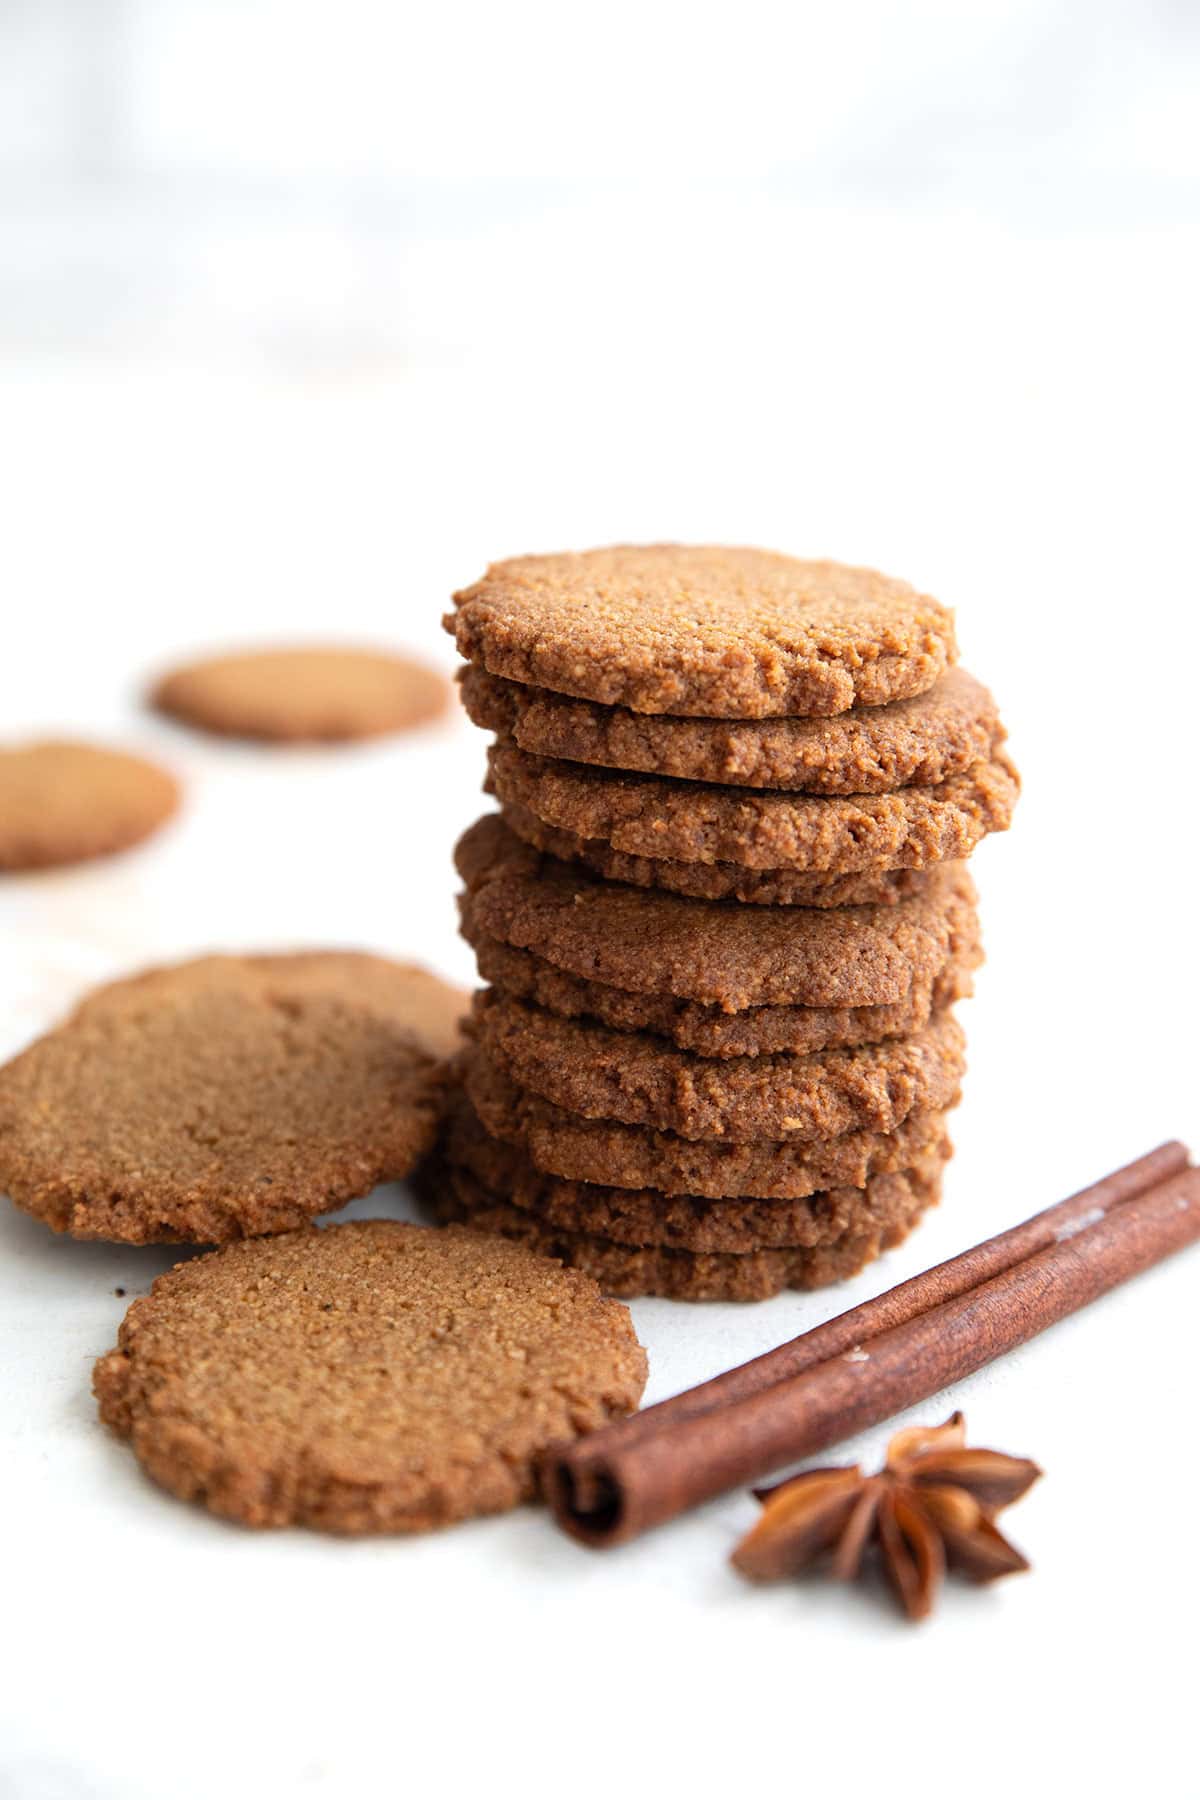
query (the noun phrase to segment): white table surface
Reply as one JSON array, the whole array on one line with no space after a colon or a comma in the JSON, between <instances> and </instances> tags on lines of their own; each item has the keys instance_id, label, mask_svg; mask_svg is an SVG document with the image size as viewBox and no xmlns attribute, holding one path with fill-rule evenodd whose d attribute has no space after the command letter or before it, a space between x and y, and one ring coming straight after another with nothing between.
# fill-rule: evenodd
<instances>
[{"instance_id":1,"label":"white table surface","mask_svg":"<svg viewBox=\"0 0 1200 1800\"><path fill-rule=\"evenodd\" d=\"M1195 803L1195 367L1167 241L1130 255L1084 250L1065 272L1046 245L1020 265L963 259L889 324L763 382L753 354L701 401L694 344L665 345L660 384L635 403L598 360L560 387L508 371L308 370L73 359L0 364L5 433L0 579L6 732L69 727L158 751L188 784L184 814L153 845L104 864L0 885L0 1053L14 1052L98 978L210 947L348 943L419 959L466 982L471 962L456 937L451 844L480 808L483 738L460 720L370 749L272 754L183 734L137 710L138 684L163 661L199 645L330 633L409 644L452 666L438 623L445 596L494 554L659 536L754 542L878 563L957 604L965 661L998 691L1027 786L1014 829L976 857L990 959L966 1012L971 1067L943 1206L907 1245L839 1290L745 1307L634 1303L656 1399L774 1344L1050 1202L1171 1134L1200 1139L1196 1092ZM752 1591L725 1564L757 1507L737 1493L609 1557L578 1550L533 1509L415 1541L339 1542L300 1532L252 1535L163 1496L97 1422L88 1379L127 1306L172 1260L172 1251L74 1244L0 1208L0 1506L4 1567L0 1670L0 1794L50 1800L485 1792L1037 1794L1064 1780L1072 1792L1194 1794L1197 1438L1193 1390L1200 1251L1178 1258L918 1411L929 1421L964 1406L974 1440L1038 1458L1047 1477L1009 1517L1036 1571L983 1592L950 1582L936 1619L912 1630L878 1593L815 1583ZM408 1214L406 1195L383 1189L351 1212ZM994 300L974 321L962 310L977 287ZM846 1447L874 1458L886 1428Z\"/></svg>"}]
</instances>

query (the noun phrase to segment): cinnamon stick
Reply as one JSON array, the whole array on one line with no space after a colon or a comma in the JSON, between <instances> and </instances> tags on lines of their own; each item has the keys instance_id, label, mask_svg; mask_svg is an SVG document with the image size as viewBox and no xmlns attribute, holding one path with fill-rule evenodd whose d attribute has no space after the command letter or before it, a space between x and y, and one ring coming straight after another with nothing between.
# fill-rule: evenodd
<instances>
[{"instance_id":1,"label":"cinnamon stick","mask_svg":"<svg viewBox=\"0 0 1200 1800\"><path fill-rule=\"evenodd\" d=\"M751 1362L550 1455L543 1466L544 1490L560 1526L593 1548L622 1543L703 1500L821 1450L929 1396L1028 1339L1125 1280L1200 1238L1200 1170L1192 1169L1185 1146L1172 1142L1017 1226Z\"/></svg>"}]
</instances>

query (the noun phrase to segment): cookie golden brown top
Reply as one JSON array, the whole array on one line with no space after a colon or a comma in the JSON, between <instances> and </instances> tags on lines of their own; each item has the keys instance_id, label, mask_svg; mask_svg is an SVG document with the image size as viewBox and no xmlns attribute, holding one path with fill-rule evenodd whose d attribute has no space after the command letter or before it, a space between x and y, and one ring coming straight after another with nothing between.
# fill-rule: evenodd
<instances>
[{"instance_id":1,"label":"cookie golden brown top","mask_svg":"<svg viewBox=\"0 0 1200 1800\"><path fill-rule=\"evenodd\" d=\"M583 867L606 879L650 890L659 890L705 900L727 900L754 907L830 907L892 904L920 890L926 877L923 869L875 869L836 874L781 868L760 870L732 862L690 862L617 850L603 838L587 838L574 831L548 824L517 802L505 802L499 812L506 825L525 842L560 861Z\"/></svg>"},{"instance_id":2,"label":"cookie golden brown top","mask_svg":"<svg viewBox=\"0 0 1200 1800\"><path fill-rule=\"evenodd\" d=\"M479 977L500 991L565 1018L590 1018L614 1030L654 1034L700 1056L722 1058L787 1053L805 1055L828 1048L874 1042L919 1030L934 1013L973 993L973 972L983 960L975 911L968 907L952 932L942 968L916 976L902 1000L863 1006L760 1005L729 1013L718 1007L665 995L634 993L574 975L528 951L514 948L475 930L464 910L463 934L474 946Z\"/></svg>"},{"instance_id":3,"label":"cookie golden brown top","mask_svg":"<svg viewBox=\"0 0 1200 1800\"><path fill-rule=\"evenodd\" d=\"M454 596L456 612L445 621L463 655L496 675L638 712L750 719L789 715L833 715L856 704L880 704L925 691L957 656L951 611L905 583L865 569L824 561L812 562L754 549L669 545L621 546L582 553L523 557L493 565L479 582Z\"/></svg>"},{"instance_id":4,"label":"cookie golden brown top","mask_svg":"<svg viewBox=\"0 0 1200 1800\"><path fill-rule=\"evenodd\" d=\"M513 1506L534 1491L533 1460L548 1445L568 1441L634 1408L644 1386L647 1365L626 1308L602 1297L593 1280L519 1247L458 1229L440 1230L374 1219L243 1242L176 1266L129 1308L115 1349L97 1363L93 1382L103 1419L126 1437L151 1477L180 1498L200 1500L212 1513L253 1526L304 1525L345 1534L418 1531Z\"/></svg>"},{"instance_id":5,"label":"cookie golden brown top","mask_svg":"<svg viewBox=\"0 0 1200 1800\"><path fill-rule=\"evenodd\" d=\"M0 1070L0 1192L59 1232L125 1242L220 1242L246 1235L287 1230L409 1172L433 1140L442 1108L454 1023L466 997L427 974L374 957L341 952L257 957L215 956L129 978L91 994L67 1020Z\"/></svg>"},{"instance_id":6,"label":"cookie golden brown top","mask_svg":"<svg viewBox=\"0 0 1200 1800\"><path fill-rule=\"evenodd\" d=\"M499 740L488 749L488 789L506 806L522 806L550 826L592 841L603 840L620 853L702 864L731 863L758 870L789 868L805 874L840 875L931 864L968 857L987 833L1008 829L1019 792L1019 777L1004 749L933 787L908 787L878 795L813 795L675 781L529 755L507 740Z\"/></svg>"},{"instance_id":7,"label":"cookie golden brown top","mask_svg":"<svg viewBox=\"0 0 1200 1800\"><path fill-rule=\"evenodd\" d=\"M961 863L944 864L930 871L920 893L893 906L832 909L798 908L751 909L643 890L603 880L539 854L492 814L473 824L456 848L456 865L469 889L462 903L465 928L533 952L563 970L628 991L669 995L735 1011L762 1005L866 1006L902 1000L917 978L943 966L953 932L975 899L971 878Z\"/></svg>"},{"instance_id":8,"label":"cookie golden brown top","mask_svg":"<svg viewBox=\"0 0 1200 1800\"><path fill-rule=\"evenodd\" d=\"M963 669L951 670L923 694L877 707L859 707L833 718L792 718L745 721L652 716L567 697L492 676L473 663L459 671L463 703L474 724L510 737L521 750L541 756L693 781L820 794L886 793L906 785L934 785L987 757L1000 736L997 708L990 693Z\"/></svg>"},{"instance_id":9,"label":"cookie golden brown top","mask_svg":"<svg viewBox=\"0 0 1200 1800\"><path fill-rule=\"evenodd\" d=\"M400 731L428 721L446 709L450 687L439 673L409 659L389 653L340 647L271 648L199 661L165 675L151 692L151 702L158 710L194 726L219 735L283 742L329 742L355 740Z\"/></svg>"},{"instance_id":10,"label":"cookie golden brown top","mask_svg":"<svg viewBox=\"0 0 1200 1800\"><path fill-rule=\"evenodd\" d=\"M173 778L153 764L126 754L78 742L48 741L0 750L0 870L28 870L72 863L125 849L148 837L177 809L179 791Z\"/></svg>"},{"instance_id":11,"label":"cookie golden brown top","mask_svg":"<svg viewBox=\"0 0 1200 1800\"><path fill-rule=\"evenodd\" d=\"M915 1110L888 1131L858 1129L831 1140L689 1140L670 1132L607 1120L587 1120L517 1086L502 1069L477 1050L467 1050L461 1064L465 1090L484 1127L492 1135L521 1148L539 1171L582 1183L740 1201L748 1198L797 1199L834 1186L863 1187L871 1175L908 1167L943 1136L942 1114L958 1102L957 1084L946 1084L931 1108Z\"/></svg>"},{"instance_id":12,"label":"cookie golden brown top","mask_svg":"<svg viewBox=\"0 0 1200 1800\"><path fill-rule=\"evenodd\" d=\"M598 1024L561 1018L489 989L475 996L472 1026L484 1059L498 1063L511 1082L584 1119L613 1119L693 1139L822 1141L859 1130L892 1131L913 1111L945 1110L958 1090L964 1068L964 1035L950 1012L934 1015L927 1027L906 1037L801 1056L783 1055L716 1060L694 1056L648 1035L614 1032Z\"/></svg>"}]
</instances>

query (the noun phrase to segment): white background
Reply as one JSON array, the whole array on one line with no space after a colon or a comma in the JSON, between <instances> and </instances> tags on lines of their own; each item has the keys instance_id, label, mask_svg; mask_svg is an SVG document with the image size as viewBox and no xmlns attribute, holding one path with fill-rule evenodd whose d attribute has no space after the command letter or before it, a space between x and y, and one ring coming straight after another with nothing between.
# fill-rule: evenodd
<instances>
[{"instance_id":1,"label":"white background","mask_svg":"<svg viewBox=\"0 0 1200 1800\"><path fill-rule=\"evenodd\" d=\"M634 1304L656 1398L744 1358L1035 1210L1170 1134L1198 1139L1195 912L1197 279L1200 233L1194 14L1186 7L1060 4L371 8L130 0L0 4L0 604L5 732L86 731L157 751L187 783L182 818L142 853L0 887L0 1053L15 1050L97 978L210 946L362 943L471 979L454 927L452 841L478 810L484 741L460 720L366 750L274 754L187 737L138 710L145 677L194 646L329 634L406 645L452 667L438 621L448 593L504 553L663 537L754 543L878 564L956 605L965 662L999 694L1027 786L1013 831L977 856L990 960L966 1014L972 1064L944 1205L909 1245L840 1291L743 1308ZM71 1245L10 1210L0 1214L0 1523L6 1555L0 1657L0 1794L42 1800L478 1791L917 1794L1194 1793L1196 1253L1159 1270L919 1412L965 1407L974 1439L1038 1458L1048 1475L1010 1520L1037 1571L984 1592L952 1586L935 1621L910 1630L874 1591L745 1588L724 1561L757 1508L737 1494L612 1557L589 1556L531 1511L422 1540L357 1544L235 1531L159 1495L95 1422L89 1365L171 1253ZM389 1190L354 1211L405 1209ZM847 1449L876 1456L886 1429Z\"/></svg>"}]
</instances>

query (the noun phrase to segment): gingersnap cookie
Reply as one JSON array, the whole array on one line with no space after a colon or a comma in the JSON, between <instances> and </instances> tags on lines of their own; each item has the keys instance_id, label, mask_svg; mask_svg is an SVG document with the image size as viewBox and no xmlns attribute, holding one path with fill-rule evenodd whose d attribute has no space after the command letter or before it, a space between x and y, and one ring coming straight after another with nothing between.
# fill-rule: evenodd
<instances>
[{"instance_id":1,"label":"gingersnap cookie","mask_svg":"<svg viewBox=\"0 0 1200 1800\"><path fill-rule=\"evenodd\" d=\"M472 825L456 847L456 866L468 889L460 904L465 935L474 943L483 935L529 951L566 972L628 991L697 1002L731 1013L758 1006L868 1006L902 1001L918 979L931 978L944 966L955 927L962 928L975 896L970 877L960 863L932 869L920 894L890 907L846 909L779 909L761 912L641 890L597 879L539 854L514 836L497 816L490 814Z\"/></svg>"},{"instance_id":2,"label":"gingersnap cookie","mask_svg":"<svg viewBox=\"0 0 1200 1800\"><path fill-rule=\"evenodd\" d=\"M881 793L909 785L935 786L990 755L1002 732L996 706L988 690L963 670L953 668L923 694L876 707L858 708L831 718L781 718L752 721L687 718L635 713L508 682L471 663L458 672L464 706L475 725L512 739L521 750L540 756L693 781L827 795Z\"/></svg>"},{"instance_id":3,"label":"gingersnap cookie","mask_svg":"<svg viewBox=\"0 0 1200 1800\"><path fill-rule=\"evenodd\" d=\"M591 1019L618 1031L648 1032L667 1038L679 1048L704 1057L762 1056L783 1053L806 1055L823 1049L873 1042L918 1031L937 1012L973 993L973 972L984 960L973 912L971 928L956 937L945 963L935 976L918 975L902 1001L859 1007L755 1006L736 1013L673 998L633 994L568 974L533 954L468 931L464 933L474 945L479 976L512 997L529 1001L564 1018Z\"/></svg>"},{"instance_id":4,"label":"gingersnap cookie","mask_svg":"<svg viewBox=\"0 0 1200 1800\"><path fill-rule=\"evenodd\" d=\"M451 1167L433 1202L437 1216L445 1222L460 1222L516 1240L593 1276L606 1293L626 1298L647 1295L683 1300L753 1301L769 1298L789 1288L813 1289L850 1277L881 1253L902 1242L924 1211L940 1198L942 1160L938 1157L910 1171L878 1177L871 1220L832 1242L811 1247L762 1249L740 1255L621 1245L599 1236L554 1227L503 1198L492 1194L464 1169Z\"/></svg>"},{"instance_id":5,"label":"gingersnap cookie","mask_svg":"<svg viewBox=\"0 0 1200 1800\"><path fill-rule=\"evenodd\" d=\"M857 704L876 705L926 691L957 655L951 611L908 585L869 570L752 549L659 544L520 558L492 565L479 583L454 595L455 612L444 621L463 656L497 676L641 713L744 718L838 714Z\"/></svg>"},{"instance_id":6,"label":"gingersnap cookie","mask_svg":"<svg viewBox=\"0 0 1200 1800\"><path fill-rule=\"evenodd\" d=\"M266 649L202 660L168 673L153 688L149 701L156 709L194 727L220 735L277 742L346 742L402 731L421 725L441 714L449 703L449 685L438 672L406 657L381 651L332 646Z\"/></svg>"},{"instance_id":7,"label":"gingersnap cookie","mask_svg":"<svg viewBox=\"0 0 1200 1800\"><path fill-rule=\"evenodd\" d=\"M217 986L242 977L285 986L288 1002L309 997L319 1000L333 993L343 1001L402 1017L403 1025L429 1057L445 1062L462 1048L461 1025L469 1010L470 996L421 966L399 963L366 952L325 950L233 955L212 955L142 970L114 980L86 994L73 1009L75 1018L110 1009L122 996L152 1001L161 996L167 1004L176 1005L185 994L205 996Z\"/></svg>"},{"instance_id":8,"label":"gingersnap cookie","mask_svg":"<svg viewBox=\"0 0 1200 1800\"><path fill-rule=\"evenodd\" d=\"M817 1192L801 1200L710 1199L694 1196L667 1196L655 1189L632 1190L563 1180L540 1172L519 1149L489 1135L464 1097L451 1110L442 1145L448 1164L466 1170L485 1190L534 1215L548 1228L579 1232L636 1248L657 1247L687 1251L738 1254L773 1248L810 1248L831 1243L878 1222L877 1197L887 1190L886 1177L869 1178L863 1187L844 1186ZM943 1129L923 1159L928 1162L934 1154L946 1159L952 1153Z\"/></svg>"},{"instance_id":9,"label":"gingersnap cookie","mask_svg":"<svg viewBox=\"0 0 1200 1800\"><path fill-rule=\"evenodd\" d=\"M958 1084L951 1079L931 1090L931 1110L915 1109L890 1132L858 1130L824 1142L757 1140L742 1142L694 1140L613 1120L587 1120L517 1086L501 1068L472 1047L461 1057L461 1075L473 1108L489 1134L520 1148L539 1171L566 1180L714 1199L800 1200L822 1189L843 1186L862 1188L871 1176L911 1166L940 1140L943 1115L959 1102Z\"/></svg>"},{"instance_id":10,"label":"gingersnap cookie","mask_svg":"<svg viewBox=\"0 0 1200 1800\"><path fill-rule=\"evenodd\" d=\"M734 863L692 863L623 853L602 839L590 839L546 824L526 808L512 803L502 805L500 815L514 833L543 852L614 881L709 900L732 900L746 905L773 906L839 907L864 904L889 904L921 890L926 871L914 869L871 870L845 874L817 874L789 869L767 870L749 869Z\"/></svg>"},{"instance_id":11,"label":"gingersnap cookie","mask_svg":"<svg viewBox=\"0 0 1200 1800\"><path fill-rule=\"evenodd\" d=\"M653 1037L613 1032L602 1026L561 1018L490 989L475 995L472 1029L486 1056L500 1064L516 1084L581 1117L615 1119L697 1139L830 1139L855 1130L892 1131L911 1111L941 1108L946 1094L957 1090L964 1067L964 1034L951 1013L937 1014L923 1031L877 1044L824 1051L805 1057L782 1055L719 1060L695 1057Z\"/></svg>"},{"instance_id":12,"label":"gingersnap cookie","mask_svg":"<svg viewBox=\"0 0 1200 1800\"><path fill-rule=\"evenodd\" d=\"M240 1242L176 1266L128 1309L116 1348L96 1363L93 1383L102 1420L127 1438L148 1476L177 1497L198 1502L220 1517L256 1527L300 1525L341 1534L423 1531L479 1514L500 1512L533 1495L535 1458L551 1444L567 1442L634 1409L645 1385L646 1360L626 1308L603 1298L592 1279L519 1247L458 1229L443 1230L373 1219Z\"/></svg>"},{"instance_id":13,"label":"gingersnap cookie","mask_svg":"<svg viewBox=\"0 0 1200 1800\"><path fill-rule=\"evenodd\" d=\"M908 787L882 795L810 796L674 782L531 756L506 740L488 749L489 788L503 803L522 805L550 825L608 843L624 853L699 863L733 862L754 869L788 868L828 874L897 867L923 868L942 861L967 857L987 833L1008 828L1019 790L1017 773L1003 750L933 787Z\"/></svg>"},{"instance_id":14,"label":"gingersnap cookie","mask_svg":"<svg viewBox=\"0 0 1200 1800\"><path fill-rule=\"evenodd\" d=\"M0 871L24 871L69 864L121 851L146 839L175 812L179 799L178 785L164 770L138 757L89 744L66 741L44 741L10 748L0 747Z\"/></svg>"},{"instance_id":15,"label":"gingersnap cookie","mask_svg":"<svg viewBox=\"0 0 1200 1800\"><path fill-rule=\"evenodd\" d=\"M118 981L91 994L73 1014L0 1070L0 1191L58 1232L130 1243L195 1241L206 1243L287 1230L409 1172L432 1143L443 1107L456 1020L467 997L426 973L371 956L342 952L251 957L215 956Z\"/></svg>"}]
</instances>

